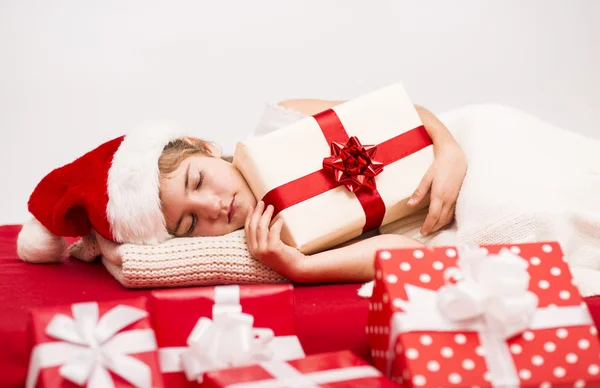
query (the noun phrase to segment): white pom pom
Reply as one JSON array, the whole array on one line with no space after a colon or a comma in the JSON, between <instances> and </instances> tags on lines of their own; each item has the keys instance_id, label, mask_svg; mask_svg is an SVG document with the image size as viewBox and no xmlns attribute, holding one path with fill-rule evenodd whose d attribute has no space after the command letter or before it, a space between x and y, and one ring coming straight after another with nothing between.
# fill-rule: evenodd
<instances>
[{"instance_id":1,"label":"white pom pom","mask_svg":"<svg viewBox=\"0 0 600 388\"><path fill-rule=\"evenodd\" d=\"M57 262L63 259L66 254L67 244L64 238L59 236L55 236L36 219L32 220L24 224L22 229L19 234L17 241L17 252L19 257L26 262L35 263L46 263Z\"/></svg>"}]
</instances>

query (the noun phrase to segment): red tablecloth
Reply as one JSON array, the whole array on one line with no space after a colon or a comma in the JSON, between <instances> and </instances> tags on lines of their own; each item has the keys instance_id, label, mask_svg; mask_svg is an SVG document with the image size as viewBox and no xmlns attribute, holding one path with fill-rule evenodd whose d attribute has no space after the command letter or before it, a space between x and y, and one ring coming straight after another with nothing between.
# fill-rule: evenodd
<instances>
[{"instance_id":1,"label":"red tablecloth","mask_svg":"<svg viewBox=\"0 0 600 388\"><path fill-rule=\"evenodd\" d=\"M16 237L21 226L0 226L0 387L23 387L28 361L27 352L26 322L28 309L32 307L47 306L93 300L99 301L136 295L146 295L149 290L129 290L124 288L111 277L100 263L88 264L70 258L60 264L38 265L24 263L16 256ZM370 357L365 330L367 319L367 300L357 297L358 284L338 285L295 286L296 309L295 314L298 335L307 354L347 349L370 361ZM586 299L596 324L600 324L600 296Z\"/></svg>"}]
</instances>

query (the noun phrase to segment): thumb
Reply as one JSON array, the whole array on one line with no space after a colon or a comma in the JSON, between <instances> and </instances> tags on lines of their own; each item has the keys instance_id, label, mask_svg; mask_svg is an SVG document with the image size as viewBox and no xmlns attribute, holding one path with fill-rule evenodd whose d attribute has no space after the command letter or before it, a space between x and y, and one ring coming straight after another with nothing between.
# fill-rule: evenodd
<instances>
[{"instance_id":1,"label":"thumb","mask_svg":"<svg viewBox=\"0 0 600 388\"><path fill-rule=\"evenodd\" d=\"M411 207L417 206L426 196L429 192L431 187L432 181L432 176L428 171L424 176L419 184L417 188L413 193L410 199L408 200L407 205Z\"/></svg>"}]
</instances>

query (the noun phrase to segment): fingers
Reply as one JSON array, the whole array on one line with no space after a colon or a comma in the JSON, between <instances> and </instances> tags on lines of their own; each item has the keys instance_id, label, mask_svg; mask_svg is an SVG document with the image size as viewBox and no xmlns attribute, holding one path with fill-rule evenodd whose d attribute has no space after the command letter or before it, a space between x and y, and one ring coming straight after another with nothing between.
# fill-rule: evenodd
<instances>
[{"instance_id":1,"label":"fingers","mask_svg":"<svg viewBox=\"0 0 600 388\"><path fill-rule=\"evenodd\" d=\"M253 206L249 206L245 221L245 227L244 227L246 238L246 242L250 251L252 252L255 240L255 237L253 236L249 226L254 210Z\"/></svg>"},{"instance_id":2,"label":"fingers","mask_svg":"<svg viewBox=\"0 0 600 388\"><path fill-rule=\"evenodd\" d=\"M262 252L266 252L268 248L269 234L269 227L274 210L273 206L269 205L264 212L260 217L258 222L256 234L257 242L257 246L258 250Z\"/></svg>"},{"instance_id":3,"label":"fingers","mask_svg":"<svg viewBox=\"0 0 600 388\"><path fill-rule=\"evenodd\" d=\"M431 233L436 232L447 224L448 216L449 210L450 212L451 205L445 204L444 204L440 213L438 220L430 231Z\"/></svg>"},{"instance_id":4,"label":"fingers","mask_svg":"<svg viewBox=\"0 0 600 388\"><path fill-rule=\"evenodd\" d=\"M454 220L455 212L455 202L450 208L448 212L448 216L446 220L445 225L449 225Z\"/></svg>"},{"instance_id":5,"label":"fingers","mask_svg":"<svg viewBox=\"0 0 600 388\"><path fill-rule=\"evenodd\" d=\"M442 203L436 198L431 200L427 217L426 218L421 229L421 234L424 236L430 233L435 225L436 225L440 217L442 209Z\"/></svg>"},{"instance_id":6,"label":"fingers","mask_svg":"<svg viewBox=\"0 0 600 388\"><path fill-rule=\"evenodd\" d=\"M281 219L277 220L271 228L269 232L268 243L268 247L267 249L272 252L276 251L278 248L281 241L281 240L280 236L283 224L283 219L279 218Z\"/></svg>"},{"instance_id":7,"label":"fingers","mask_svg":"<svg viewBox=\"0 0 600 388\"><path fill-rule=\"evenodd\" d=\"M441 208L437 220L431 228L432 229L427 230L425 234L430 233L436 232L440 229L448 225L453 221L455 212L455 202L444 202L440 200L436 200L435 203L441 204ZM431 214L431 218L434 219L436 214L432 214L431 207L430 208L428 219ZM426 218L422 231L425 230L427 220Z\"/></svg>"},{"instance_id":8,"label":"fingers","mask_svg":"<svg viewBox=\"0 0 600 388\"><path fill-rule=\"evenodd\" d=\"M423 177L420 182L417 188L413 193L407 204L410 208L418 205L426 196L430 191L433 179L433 175L429 170Z\"/></svg>"},{"instance_id":9,"label":"fingers","mask_svg":"<svg viewBox=\"0 0 600 388\"><path fill-rule=\"evenodd\" d=\"M278 239L282 224L275 228L275 224L272 229L269 226L275 209L270 204L265 210L265 206L264 202L260 201L254 210L251 206L245 220L245 228L246 238L249 250L253 256L269 252L271 240L276 237Z\"/></svg>"},{"instance_id":10,"label":"fingers","mask_svg":"<svg viewBox=\"0 0 600 388\"><path fill-rule=\"evenodd\" d=\"M258 224L263 213L264 208L264 204L261 200L254 209L250 206L247 216L245 226L246 237L248 246L250 252L254 252L258 247L258 239L257 232Z\"/></svg>"}]
</instances>

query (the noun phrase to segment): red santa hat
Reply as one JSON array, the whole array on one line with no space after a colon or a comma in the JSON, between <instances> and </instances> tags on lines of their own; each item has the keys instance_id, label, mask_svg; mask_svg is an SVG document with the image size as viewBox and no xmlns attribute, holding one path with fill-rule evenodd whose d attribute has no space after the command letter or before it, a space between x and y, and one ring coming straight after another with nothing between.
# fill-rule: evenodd
<instances>
[{"instance_id":1,"label":"red santa hat","mask_svg":"<svg viewBox=\"0 0 600 388\"><path fill-rule=\"evenodd\" d=\"M159 196L159 177L158 160L168 143L184 135L170 128L150 128L141 128L103 144L69 164L54 170L42 179L33 192L28 203L28 208L34 219L25 224L18 237L17 246L19 258L29 262L54 262L63 259L67 247L64 236L86 236L93 230L105 238L116 243L157 244L169 238Z\"/></svg>"}]
</instances>

